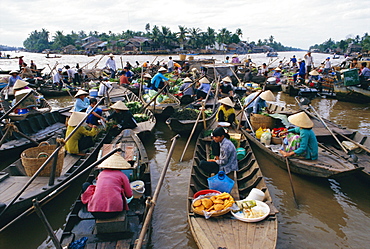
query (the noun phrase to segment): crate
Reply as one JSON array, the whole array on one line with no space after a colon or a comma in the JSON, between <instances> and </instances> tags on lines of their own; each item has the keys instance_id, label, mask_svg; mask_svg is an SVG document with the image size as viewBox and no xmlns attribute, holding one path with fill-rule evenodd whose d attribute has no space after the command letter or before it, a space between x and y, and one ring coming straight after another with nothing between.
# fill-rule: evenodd
<instances>
[{"instance_id":1,"label":"crate","mask_svg":"<svg viewBox=\"0 0 370 249\"><path fill-rule=\"evenodd\" d=\"M241 137L242 135L238 133L229 133L230 137L231 138L235 139L237 142L237 148L240 147L240 143Z\"/></svg>"},{"instance_id":2,"label":"crate","mask_svg":"<svg viewBox=\"0 0 370 249\"><path fill-rule=\"evenodd\" d=\"M354 68L356 69L350 69L343 71L344 81L344 85L347 86L351 86L360 84L359 78L358 69Z\"/></svg>"}]
</instances>

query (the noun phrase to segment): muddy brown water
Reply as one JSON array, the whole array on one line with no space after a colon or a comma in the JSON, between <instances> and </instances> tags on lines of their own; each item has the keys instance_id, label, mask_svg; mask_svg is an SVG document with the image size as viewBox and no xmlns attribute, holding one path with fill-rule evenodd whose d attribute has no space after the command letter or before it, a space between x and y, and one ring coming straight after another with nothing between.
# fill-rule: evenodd
<instances>
[{"instance_id":1,"label":"muddy brown water","mask_svg":"<svg viewBox=\"0 0 370 249\"><path fill-rule=\"evenodd\" d=\"M296 208L293 198L287 172L272 164L258 149L255 152L274 202L279 211L278 218L279 224L277 248L369 248L370 240L370 183L353 176L337 180L318 179L293 175L293 182L300 208ZM183 137L178 140L157 204L152 221L153 230L151 240L152 248L197 248L187 225L186 206L187 190L195 138L186 152L183 163L178 162L186 142L187 138ZM334 99L318 99L314 100L312 104L322 116L351 129L359 130L366 135L370 135L370 110L369 105L365 105L340 102ZM41 222L37 216L33 214L22 219L0 234L0 248L46 248L50 240ZM152 134L145 138L144 142L150 161L153 186L157 183L160 174L165 162L171 144L170 140L175 134L161 121L159 121ZM66 221L66 217L79 191L82 181L76 183L43 208L54 230L60 234ZM284 103L296 109L296 104L293 98L281 93L276 93L278 102ZM56 107L66 106L71 103L71 98L66 97L53 100L52 104Z\"/></svg>"}]
</instances>

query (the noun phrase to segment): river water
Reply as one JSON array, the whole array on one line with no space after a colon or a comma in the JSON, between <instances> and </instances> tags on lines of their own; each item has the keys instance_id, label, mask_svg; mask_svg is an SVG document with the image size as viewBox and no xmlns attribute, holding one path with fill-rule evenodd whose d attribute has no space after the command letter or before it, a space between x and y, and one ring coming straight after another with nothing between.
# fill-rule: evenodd
<instances>
[{"instance_id":1,"label":"river water","mask_svg":"<svg viewBox=\"0 0 370 249\"><path fill-rule=\"evenodd\" d=\"M257 160L260 164L275 205L279 211L278 218L279 224L277 248L369 248L370 240L370 184L354 177L350 177L338 180L314 179L293 174L293 179L295 190L300 208L296 207L292 196L289 179L286 171L281 169L267 160L261 152L256 151ZM183 162L179 163L179 159L183 151L187 138L183 137L178 140L157 204L153 218L152 248L196 248L187 224L186 215L187 190L195 139L194 138L186 152ZM368 105L347 103L331 99L324 99L316 98L312 104L322 116L351 129L358 130L365 134L370 135L370 110ZM43 248L50 241L41 222L36 215L31 215L16 223L0 235L0 248ZM144 142L150 161L152 180L155 186L165 162L171 143L170 139L175 135L162 121L159 120L152 134L145 138ZM54 230L60 233L70 208L78 193L81 183L77 182L45 207L44 210ZM45 59L44 55L24 53L26 61L33 58L39 65L55 60L72 65L78 62L82 65L92 60L91 57L63 55L61 59ZM297 109L294 99L282 93L276 93L277 101ZM123 61L129 60L133 64L136 60L142 62L148 59L153 60L156 56L122 56ZM69 97L51 100L54 107L68 106L72 101ZM17 62L4 62L0 60L0 69L17 69ZM261 54L252 54L252 60L258 63L268 62L268 58ZM279 53L282 59L291 57L294 53L298 58L303 57L303 52ZM328 55L320 54L313 54L316 62L320 62ZM169 56L160 56L158 60L165 59ZM224 56L213 56L221 60ZM212 56L201 56L207 58Z\"/></svg>"}]
</instances>

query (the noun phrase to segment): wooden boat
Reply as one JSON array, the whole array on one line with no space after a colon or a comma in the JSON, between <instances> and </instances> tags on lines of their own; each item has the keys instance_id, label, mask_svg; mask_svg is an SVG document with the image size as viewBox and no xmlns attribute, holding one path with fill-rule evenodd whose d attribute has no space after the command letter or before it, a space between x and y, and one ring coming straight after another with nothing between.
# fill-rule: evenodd
<instances>
[{"instance_id":1,"label":"wooden boat","mask_svg":"<svg viewBox=\"0 0 370 249\"><path fill-rule=\"evenodd\" d=\"M167 125L168 125L170 129L177 133L183 134L187 134L191 132L193 128L196 121L197 120L180 120L176 118L170 117L165 121ZM212 106L212 115L208 117L205 119L206 123L206 127L208 127L212 122L216 116L218 110L219 104ZM197 125L196 131L197 129L198 131L204 127L204 123L201 117ZM185 108L194 108L194 105L190 104L190 105L185 106Z\"/></svg>"},{"instance_id":2,"label":"wooden boat","mask_svg":"<svg viewBox=\"0 0 370 249\"><path fill-rule=\"evenodd\" d=\"M278 223L276 216L277 210L272 204L272 200L263 177L261 170L250 146L248 141L243 136L240 142L240 147L246 148L246 155L243 159L239 161L239 170L229 173L229 177L233 179L235 183L231 193L235 200L244 199L248 195L252 188L258 188L265 192L265 198L266 202L270 207L270 213L266 219L257 223L248 223L233 219L230 213L222 216L212 217L206 220L203 216L198 215L192 212L191 207L194 194L201 190L208 189L207 176L199 167L200 160L207 160L210 146L210 138L204 138L202 133L198 139L195 150L193 163L189 186L188 209L188 220L189 226L198 248L231 248L235 249L240 248L275 248L277 239Z\"/></svg>"},{"instance_id":3,"label":"wooden boat","mask_svg":"<svg viewBox=\"0 0 370 249\"><path fill-rule=\"evenodd\" d=\"M138 237L142 225L145 207L145 198L133 199L129 204L129 208L125 218L128 219L129 227L126 232L118 232L110 231L106 233L99 233L99 229L96 229L97 220L86 210L86 205L83 205L79 197L75 203L70 214L68 216L66 225L60 240L63 247L68 245L72 242L87 236L87 243L85 248L105 248L107 245L110 248L133 248L135 241ZM121 147L122 151L121 154L132 164L132 169L125 170L132 176L131 181L138 180L142 180L145 184L145 190L144 195L147 196L151 195L151 187L149 161L144 146L135 133L131 130L125 130L113 140L111 144L107 144L103 146L103 155L117 147ZM92 182L95 178L92 173L87 182ZM112 219L112 224L118 220ZM128 149L134 153L127 153Z\"/></svg>"},{"instance_id":4,"label":"wooden boat","mask_svg":"<svg viewBox=\"0 0 370 249\"><path fill-rule=\"evenodd\" d=\"M176 109L180 108L181 102L180 104L180 100L170 93L167 93L167 96L174 102L172 103L158 104L154 104L154 102L151 103L148 107L148 109L152 111L153 113L159 117L164 118L168 118Z\"/></svg>"},{"instance_id":5,"label":"wooden boat","mask_svg":"<svg viewBox=\"0 0 370 249\"><path fill-rule=\"evenodd\" d=\"M122 86L115 85L110 89L109 93L109 97L112 102L115 102L120 100L124 102L141 102L144 107L145 103L145 102L140 99L139 97L132 92L126 88ZM152 111L147 108L142 111L142 113L148 116L150 120L143 122L141 122L137 124L138 126L134 129L133 130L137 133L151 132L153 129L156 123L156 119Z\"/></svg>"},{"instance_id":6,"label":"wooden boat","mask_svg":"<svg viewBox=\"0 0 370 249\"><path fill-rule=\"evenodd\" d=\"M278 57L278 53L276 52L269 52L265 55L268 57Z\"/></svg>"},{"instance_id":7,"label":"wooden boat","mask_svg":"<svg viewBox=\"0 0 370 249\"><path fill-rule=\"evenodd\" d=\"M53 87L43 86L39 87L38 88L38 92L39 92L45 96L47 97L51 97L66 96L70 95L74 96L77 92L79 90L75 89L69 90L69 94L68 92L65 88L59 91L58 89L54 89Z\"/></svg>"},{"instance_id":8,"label":"wooden boat","mask_svg":"<svg viewBox=\"0 0 370 249\"><path fill-rule=\"evenodd\" d=\"M314 123L313 130L320 144L319 149L319 155L317 160L308 160L291 157L289 159L291 172L298 174L315 177L326 178L333 178L356 173L362 169L348 160L350 158L343 158L332 150L325 146L325 142L331 137L330 132L321 124L320 126L320 121L311 117L311 119ZM273 145L267 147L256 138L255 135L244 131L243 133L251 144L253 144L263 151L271 160L274 163L284 169L286 169L286 163L285 158L279 152L281 144ZM283 107L272 104L269 104L269 109L275 111L275 113L292 113L292 110L287 110ZM345 134L349 134L343 130L341 132ZM335 130L335 127L330 127Z\"/></svg>"},{"instance_id":9,"label":"wooden boat","mask_svg":"<svg viewBox=\"0 0 370 249\"><path fill-rule=\"evenodd\" d=\"M349 102L360 103L370 103L370 90L366 90L359 87L354 86L334 85L334 91L338 100Z\"/></svg>"},{"instance_id":10,"label":"wooden boat","mask_svg":"<svg viewBox=\"0 0 370 249\"><path fill-rule=\"evenodd\" d=\"M44 57L49 59L50 58L60 58L63 56L59 56L55 55L53 56L46 56Z\"/></svg>"},{"instance_id":11,"label":"wooden boat","mask_svg":"<svg viewBox=\"0 0 370 249\"><path fill-rule=\"evenodd\" d=\"M37 198L39 200L51 193L64 183L71 179L90 164L96 160L100 148L103 144L104 139L108 136L108 132L102 131L96 138L94 146L87 150L86 156L81 156L69 154L65 155L63 166L60 176L56 176L54 181L50 183L50 176L37 176L34 180L25 190L17 200L2 213L3 209L0 212L0 228L7 224L9 222L17 217L32 206L32 200ZM15 162L0 172L0 187L2 190L0 194L0 200L7 206L19 193L25 184L30 180L31 176L27 176L25 169L20 159Z\"/></svg>"}]
</instances>

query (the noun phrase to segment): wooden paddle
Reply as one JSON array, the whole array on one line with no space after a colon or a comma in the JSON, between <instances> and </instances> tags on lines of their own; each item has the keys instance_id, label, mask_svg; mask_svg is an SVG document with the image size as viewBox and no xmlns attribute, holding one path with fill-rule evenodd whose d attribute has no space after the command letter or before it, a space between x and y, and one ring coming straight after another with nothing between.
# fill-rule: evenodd
<instances>
[{"instance_id":1,"label":"wooden paddle","mask_svg":"<svg viewBox=\"0 0 370 249\"><path fill-rule=\"evenodd\" d=\"M299 208L299 207L295 193L294 189L293 184L290 168L290 165L288 157L285 157L286 165L289 176L290 182L291 187L295 203L297 208Z\"/></svg>"}]
</instances>

